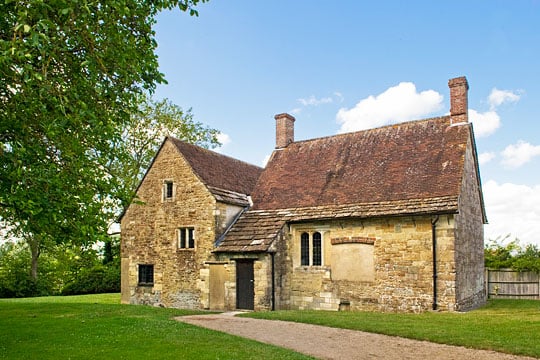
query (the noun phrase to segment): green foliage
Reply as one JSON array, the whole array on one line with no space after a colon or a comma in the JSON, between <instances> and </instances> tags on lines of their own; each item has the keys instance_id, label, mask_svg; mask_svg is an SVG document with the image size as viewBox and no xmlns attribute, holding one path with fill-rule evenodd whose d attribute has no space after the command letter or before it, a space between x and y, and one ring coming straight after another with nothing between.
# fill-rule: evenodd
<instances>
[{"instance_id":1,"label":"green foliage","mask_svg":"<svg viewBox=\"0 0 540 360\"><path fill-rule=\"evenodd\" d=\"M62 295L96 294L103 293L111 293L120 291L120 269L117 267L107 267L103 265L96 265L88 269L84 268L78 273L76 278L73 281L66 284L62 290Z\"/></svg>"},{"instance_id":2,"label":"green foliage","mask_svg":"<svg viewBox=\"0 0 540 360\"><path fill-rule=\"evenodd\" d=\"M531 271L540 272L540 248L536 245L532 244L520 245L519 240L515 239L507 242L508 236L504 238L498 238L494 240L490 240L486 245L484 250L485 260L485 265L487 268L494 269L508 268L518 271Z\"/></svg>"},{"instance_id":3,"label":"green foliage","mask_svg":"<svg viewBox=\"0 0 540 360\"><path fill-rule=\"evenodd\" d=\"M0 298L13 297L25 297L34 295L35 284L30 277L29 266L29 254L27 250L22 251L13 243L5 243L0 249Z\"/></svg>"},{"instance_id":4,"label":"green foliage","mask_svg":"<svg viewBox=\"0 0 540 360\"><path fill-rule=\"evenodd\" d=\"M31 255L30 277L37 282L39 257L46 248L60 243L90 244L102 237L125 197L125 182L109 173L110 162L127 157L123 150L112 145L121 141L123 132L132 119L129 115L136 112L141 94L154 91L156 84L166 82L158 67L154 26L159 10L178 8L197 16L193 6L207 0L162 0L148 1L130 0L106 1L56 0L52 1L32 0L0 1L0 218L11 224L13 233L27 242Z\"/></svg>"},{"instance_id":5,"label":"green foliage","mask_svg":"<svg viewBox=\"0 0 540 360\"><path fill-rule=\"evenodd\" d=\"M123 129L121 139L113 144L116 152L124 155L113 160L108 166L110 175L121 182L125 191L122 198L122 207L126 208L132 200L138 185L163 141L166 136L172 136L192 144L207 148L212 148L220 144L217 138L219 131L208 127L199 122L195 121L191 109L185 111L180 107L167 99L156 101L145 95L141 95L138 99L138 110L131 115L131 120Z\"/></svg>"},{"instance_id":6,"label":"green foliage","mask_svg":"<svg viewBox=\"0 0 540 360\"><path fill-rule=\"evenodd\" d=\"M82 294L116 292L120 291L120 274L119 239L110 239L109 244L110 258L105 261L105 256L91 247L60 244L49 248L42 253L38 279L34 280L31 276L30 265L30 253L28 249L28 245L23 242L17 243L8 242L0 246L0 298L37 296L65 294Z\"/></svg>"},{"instance_id":7,"label":"green foliage","mask_svg":"<svg viewBox=\"0 0 540 360\"><path fill-rule=\"evenodd\" d=\"M22 243L16 243L8 242L0 246L0 298L15 297L19 297L42 296L51 294L51 279L48 273L49 266L45 266L41 269L42 273L38 280L34 280L30 274L30 254L26 244Z\"/></svg>"}]
</instances>

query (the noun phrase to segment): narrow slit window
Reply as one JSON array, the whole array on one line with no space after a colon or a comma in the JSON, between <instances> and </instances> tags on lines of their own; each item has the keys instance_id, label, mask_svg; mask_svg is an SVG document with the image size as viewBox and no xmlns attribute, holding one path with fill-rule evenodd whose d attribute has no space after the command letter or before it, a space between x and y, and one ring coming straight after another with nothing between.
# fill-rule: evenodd
<instances>
[{"instance_id":1,"label":"narrow slit window","mask_svg":"<svg viewBox=\"0 0 540 360\"><path fill-rule=\"evenodd\" d=\"M172 199L174 195L174 185L172 181L166 181L164 185L164 199Z\"/></svg>"},{"instance_id":2,"label":"narrow slit window","mask_svg":"<svg viewBox=\"0 0 540 360\"><path fill-rule=\"evenodd\" d=\"M317 266L318 266L322 265L322 246L321 235L318 231L313 234L313 256L312 265Z\"/></svg>"},{"instance_id":3,"label":"narrow slit window","mask_svg":"<svg viewBox=\"0 0 540 360\"><path fill-rule=\"evenodd\" d=\"M310 262L310 258L309 239L309 234L305 232L301 234L301 265L304 266L308 266Z\"/></svg>"}]
</instances>

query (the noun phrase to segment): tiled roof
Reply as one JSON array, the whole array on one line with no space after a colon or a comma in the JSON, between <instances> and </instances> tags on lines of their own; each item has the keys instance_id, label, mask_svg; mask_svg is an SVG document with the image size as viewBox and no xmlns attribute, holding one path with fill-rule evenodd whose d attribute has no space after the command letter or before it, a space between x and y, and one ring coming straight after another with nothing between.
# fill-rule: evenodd
<instances>
[{"instance_id":1,"label":"tiled roof","mask_svg":"<svg viewBox=\"0 0 540 360\"><path fill-rule=\"evenodd\" d=\"M212 186L207 186L208 190L213 194L217 201L235 205L240 205L238 206L246 207L250 205L250 201L249 200L248 195L235 192L217 188Z\"/></svg>"},{"instance_id":2,"label":"tiled roof","mask_svg":"<svg viewBox=\"0 0 540 360\"><path fill-rule=\"evenodd\" d=\"M470 129L468 124L457 126L450 126L449 116L435 119L404 123L375 129L292 143L284 149L275 151L252 194L255 209L268 209L377 202L428 198L455 195L459 194L463 168L465 150Z\"/></svg>"},{"instance_id":3,"label":"tiled roof","mask_svg":"<svg viewBox=\"0 0 540 360\"><path fill-rule=\"evenodd\" d=\"M237 222L224 237L216 251L228 252L267 251L283 225L289 222L345 218L362 218L386 216L436 214L457 212L465 159L465 153L471 130L470 124L450 125L450 118L446 116L305 141L291 143L286 148L275 151L265 170L260 177L252 194L254 206L240 217Z\"/></svg>"},{"instance_id":4,"label":"tiled roof","mask_svg":"<svg viewBox=\"0 0 540 360\"><path fill-rule=\"evenodd\" d=\"M283 226L287 223L306 221L324 220L346 218L358 218L356 219L379 217L389 215L419 215L453 213L457 212L458 206L458 196L448 196L426 199L412 199L406 200L355 204L320 206L301 208L294 208L274 210L250 210L244 213L224 237L215 252L260 252L267 251Z\"/></svg>"},{"instance_id":5,"label":"tiled roof","mask_svg":"<svg viewBox=\"0 0 540 360\"><path fill-rule=\"evenodd\" d=\"M194 145L189 144L172 137L168 137L188 162L197 175L216 197L220 197L225 200L236 202L243 198L240 204L245 204L247 200L246 195L250 195L258 178L264 169L241 161Z\"/></svg>"}]
</instances>

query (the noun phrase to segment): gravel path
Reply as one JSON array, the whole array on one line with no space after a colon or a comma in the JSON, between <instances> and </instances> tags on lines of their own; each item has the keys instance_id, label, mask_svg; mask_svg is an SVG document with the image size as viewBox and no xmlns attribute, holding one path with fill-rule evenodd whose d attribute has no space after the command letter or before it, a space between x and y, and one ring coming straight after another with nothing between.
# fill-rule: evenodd
<instances>
[{"instance_id":1,"label":"gravel path","mask_svg":"<svg viewBox=\"0 0 540 360\"><path fill-rule=\"evenodd\" d=\"M333 328L315 325L281 321L263 320L249 318L235 317L236 313L232 312L222 314L186 316L175 318L179 321L224 332L290 349L322 359L423 359L427 360L436 359L512 360L533 359L524 357L483 350L476 350L455 346L437 344L428 342L351 330Z\"/></svg>"}]
</instances>

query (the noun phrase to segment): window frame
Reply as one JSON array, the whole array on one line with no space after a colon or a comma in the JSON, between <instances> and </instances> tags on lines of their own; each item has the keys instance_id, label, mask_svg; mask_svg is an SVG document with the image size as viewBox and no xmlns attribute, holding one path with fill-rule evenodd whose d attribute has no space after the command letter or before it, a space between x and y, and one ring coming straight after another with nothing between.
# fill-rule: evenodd
<instances>
[{"instance_id":1,"label":"window frame","mask_svg":"<svg viewBox=\"0 0 540 360\"><path fill-rule=\"evenodd\" d=\"M177 233L177 248L180 250L194 250L196 247L196 232L194 226L186 226L178 228Z\"/></svg>"},{"instance_id":2,"label":"window frame","mask_svg":"<svg viewBox=\"0 0 540 360\"><path fill-rule=\"evenodd\" d=\"M163 202L172 201L175 199L175 184L173 180L169 179L165 179L164 181L163 179L162 194L162 198Z\"/></svg>"},{"instance_id":3,"label":"window frame","mask_svg":"<svg viewBox=\"0 0 540 360\"><path fill-rule=\"evenodd\" d=\"M310 255L311 251L310 242L310 236L308 232L302 232L301 236L300 237L300 265L303 266L310 266Z\"/></svg>"},{"instance_id":4,"label":"window frame","mask_svg":"<svg viewBox=\"0 0 540 360\"><path fill-rule=\"evenodd\" d=\"M154 284L154 265L152 264L138 264L138 286L153 286ZM150 281L147 280L152 280Z\"/></svg>"},{"instance_id":5,"label":"window frame","mask_svg":"<svg viewBox=\"0 0 540 360\"><path fill-rule=\"evenodd\" d=\"M322 266L322 234L317 231L312 234L311 244L312 244L311 258L311 262L312 266ZM317 241L317 246L316 244Z\"/></svg>"},{"instance_id":6,"label":"window frame","mask_svg":"<svg viewBox=\"0 0 540 360\"><path fill-rule=\"evenodd\" d=\"M324 250L323 231L315 230L311 231L303 230L300 235L300 266L307 267L320 267L324 266Z\"/></svg>"}]
</instances>

